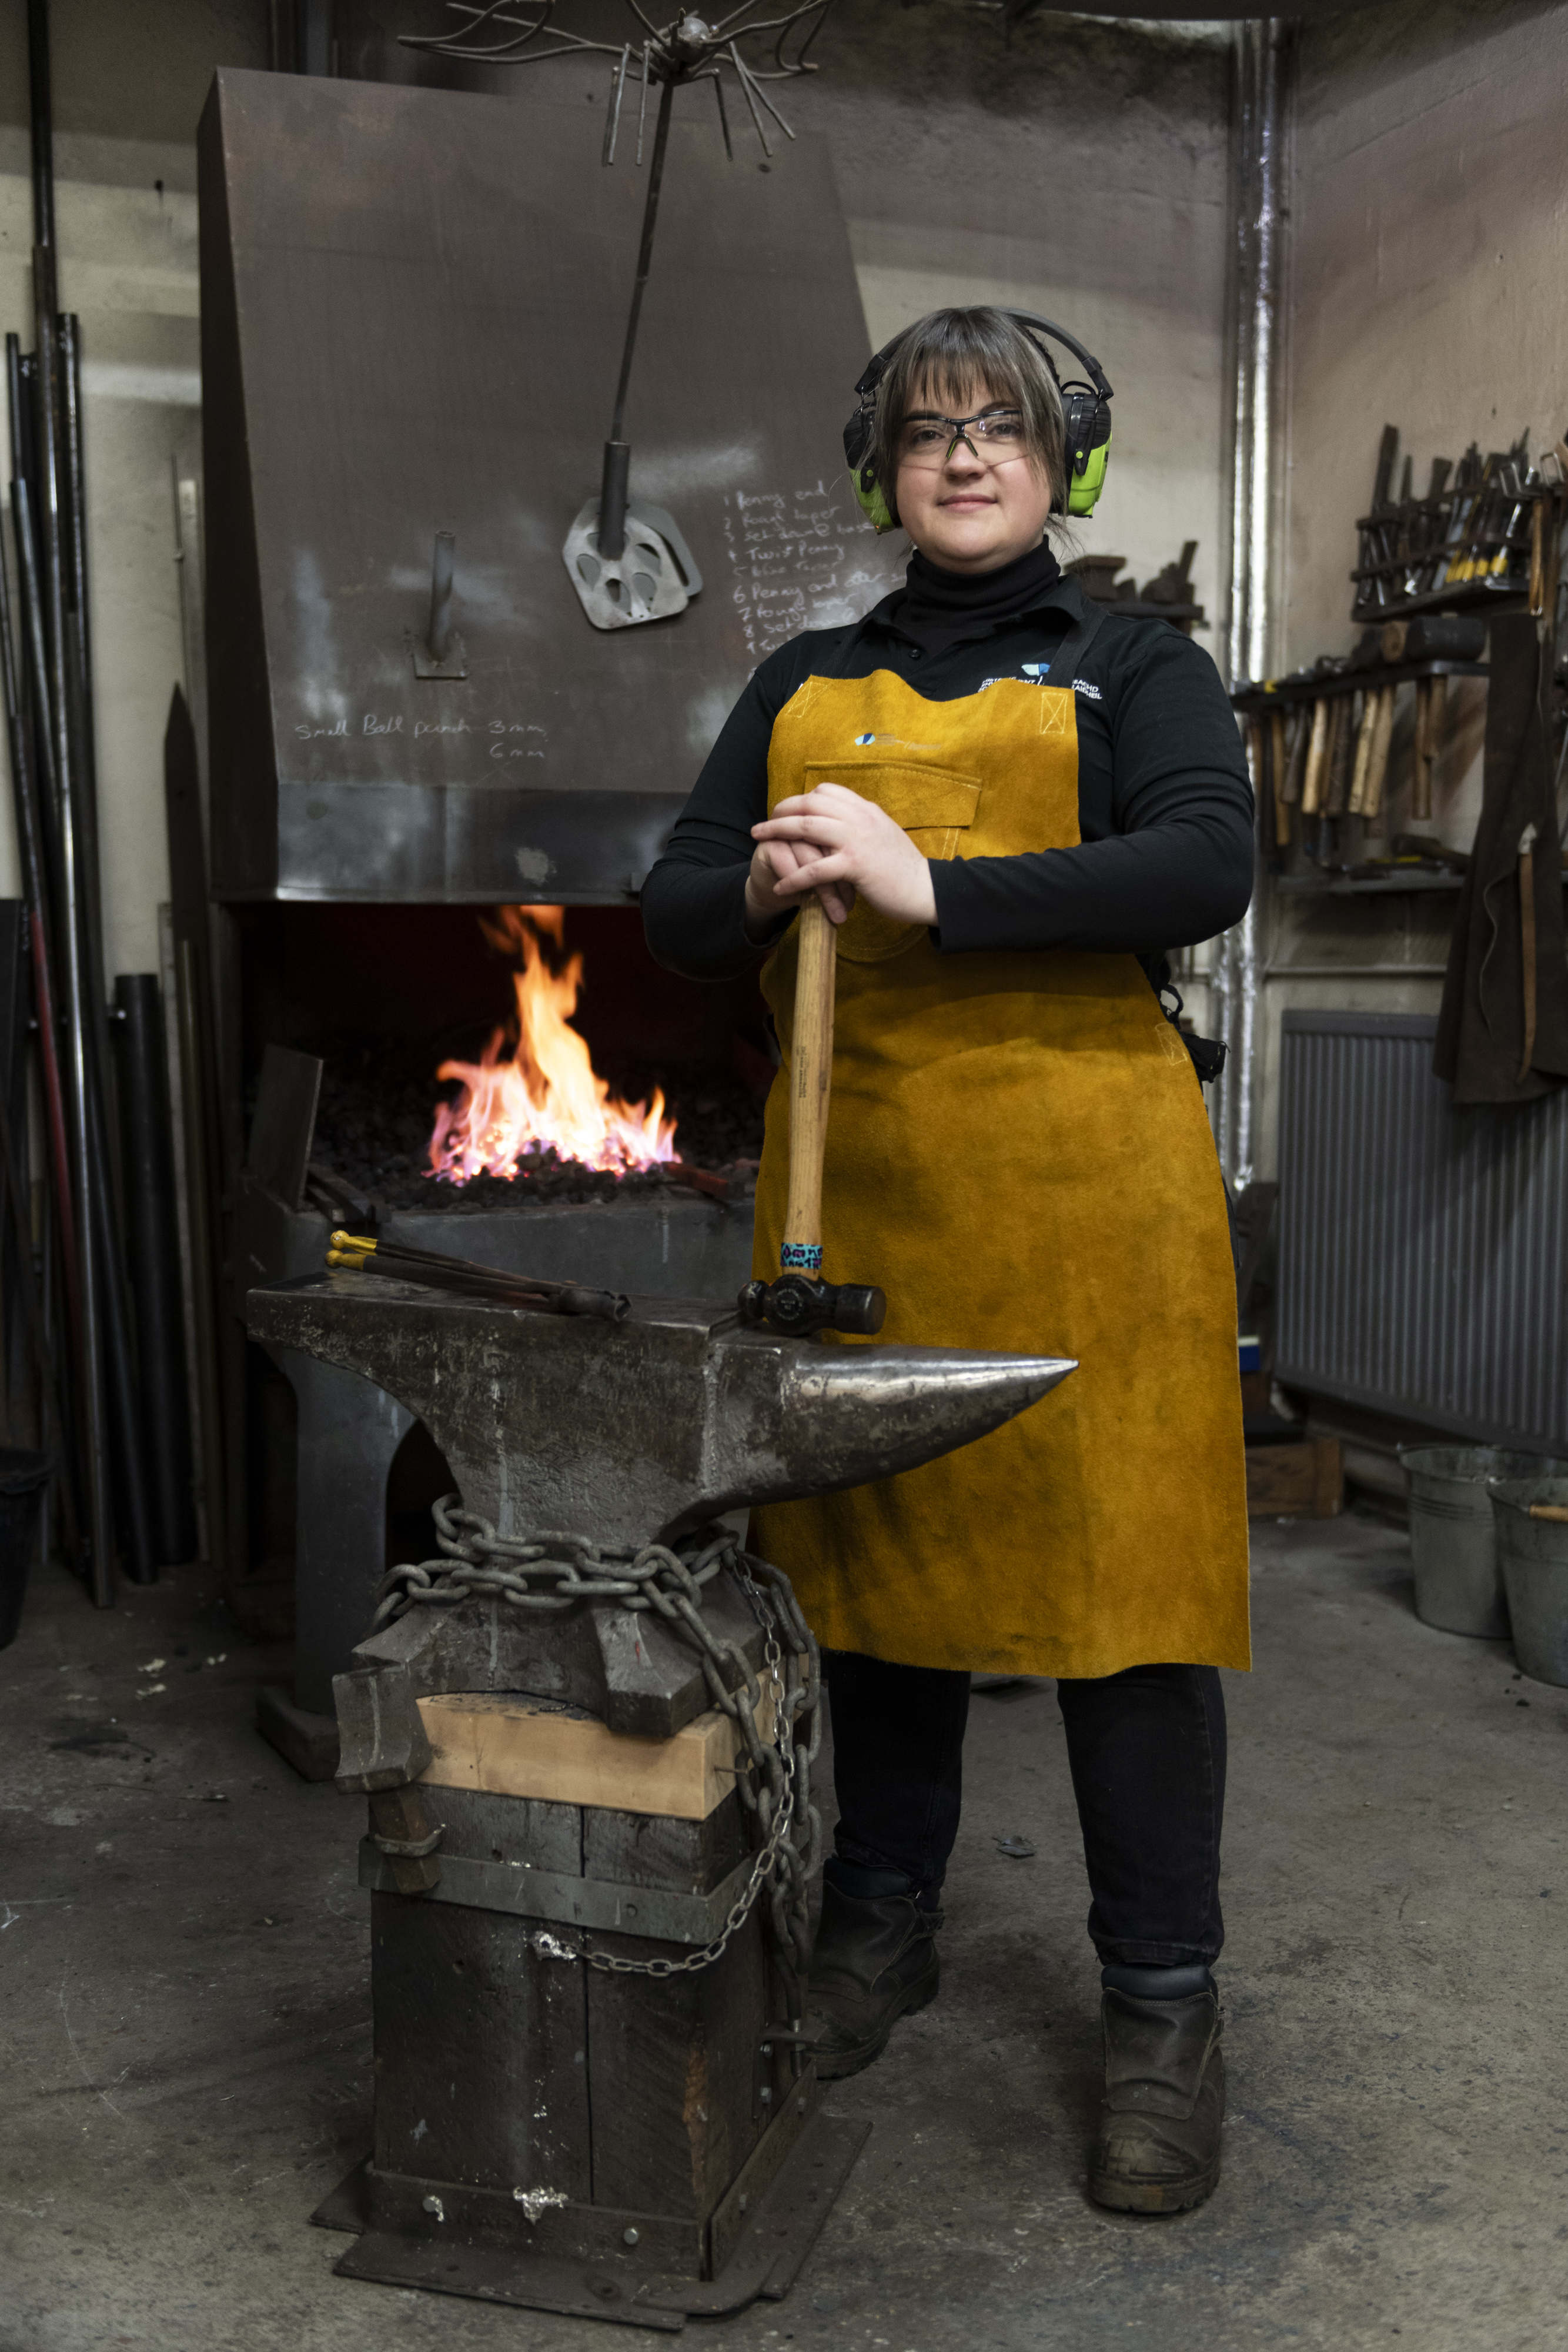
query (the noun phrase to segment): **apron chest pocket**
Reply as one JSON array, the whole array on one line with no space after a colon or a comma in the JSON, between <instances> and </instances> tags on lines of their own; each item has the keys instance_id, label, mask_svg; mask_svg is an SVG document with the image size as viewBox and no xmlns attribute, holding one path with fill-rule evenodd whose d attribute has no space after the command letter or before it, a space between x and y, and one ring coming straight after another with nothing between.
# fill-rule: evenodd
<instances>
[{"instance_id":1,"label":"apron chest pocket","mask_svg":"<svg viewBox=\"0 0 1568 2352\"><path fill-rule=\"evenodd\" d=\"M802 789L808 793L822 782L835 782L878 805L904 829L925 858L942 860L953 858L961 835L974 824L981 790L978 780L954 770L936 766L851 759L832 763L810 763L804 768ZM859 962L879 961L898 953L922 935L922 926L900 924L876 912L862 900L835 935L838 955Z\"/></svg>"}]
</instances>

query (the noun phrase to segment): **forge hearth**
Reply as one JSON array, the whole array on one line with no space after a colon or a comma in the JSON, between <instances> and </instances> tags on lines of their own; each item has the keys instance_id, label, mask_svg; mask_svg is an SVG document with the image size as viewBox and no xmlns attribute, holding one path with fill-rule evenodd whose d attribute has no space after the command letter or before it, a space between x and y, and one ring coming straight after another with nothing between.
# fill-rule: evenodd
<instances>
[{"instance_id":1,"label":"forge hearth","mask_svg":"<svg viewBox=\"0 0 1568 2352\"><path fill-rule=\"evenodd\" d=\"M549 1150L530 1155L511 1180L481 1174L462 1184L433 1178L428 1168L433 1117L437 1100L454 1101L463 1091L458 1082L435 1083L431 1051L401 1044L322 1040L307 1045L323 1063L311 1157L361 1193L397 1210L448 1218L528 1212L538 1206L665 1198L672 1180L667 1170L599 1171ZM722 1070L677 1075L630 1062L604 1072L617 1096L635 1103L664 1096L680 1164L726 1181L735 1200L748 1193L762 1149L764 1095L771 1066L755 1046L744 1045L749 1076Z\"/></svg>"}]
</instances>

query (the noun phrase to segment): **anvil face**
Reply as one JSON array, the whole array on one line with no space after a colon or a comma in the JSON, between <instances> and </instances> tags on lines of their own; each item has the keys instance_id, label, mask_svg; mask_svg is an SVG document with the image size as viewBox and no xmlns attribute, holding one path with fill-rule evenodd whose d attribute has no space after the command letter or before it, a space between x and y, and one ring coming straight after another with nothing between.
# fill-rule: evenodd
<instances>
[{"instance_id":1,"label":"anvil face","mask_svg":"<svg viewBox=\"0 0 1568 2352\"><path fill-rule=\"evenodd\" d=\"M741 1328L734 1310L719 1303L640 1297L622 1325L523 1311L363 1275L338 1273L248 1294L250 1332L274 1348L296 1349L371 1380L422 1419L450 1465L466 1506L509 1536L542 1528L634 1544L672 1537L727 1509L835 1491L917 1466L986 1434L1039 1400L1076 1367L1071 1360L897 1346L841 1346Z\"/></svg>"}]
</instances>

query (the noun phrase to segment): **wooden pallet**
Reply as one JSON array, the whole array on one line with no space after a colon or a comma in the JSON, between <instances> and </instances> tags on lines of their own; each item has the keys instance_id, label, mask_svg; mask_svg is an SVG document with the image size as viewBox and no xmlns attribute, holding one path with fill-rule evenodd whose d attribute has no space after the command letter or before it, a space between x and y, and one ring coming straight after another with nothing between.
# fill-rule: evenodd
<instances>
[{"instance_id":1,"label":"wooden pallet","mask_svg":"<svg viewBox=\"0 0 1568 2352\"><path fill-rule=\"evenodd\" d=\"M1246 1454L1249 1518L1300 1517L1322 1518L1338 1516L1343 1507L1344 1481L1342 1443L1337 1438L1322 1437L1293 1443L1251 1446Z\"/></svg>"}]
</instances>

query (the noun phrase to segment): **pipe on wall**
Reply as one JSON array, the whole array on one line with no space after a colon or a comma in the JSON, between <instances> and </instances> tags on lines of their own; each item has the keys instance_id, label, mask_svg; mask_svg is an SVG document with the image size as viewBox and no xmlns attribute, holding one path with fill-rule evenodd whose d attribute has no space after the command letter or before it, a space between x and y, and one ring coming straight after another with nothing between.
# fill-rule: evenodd
<instances>
[{"instance_id":1,"label":"pipe on wall","mask_svg":"<svg viewBox=\"0 0 1568 2352\"><path fill-rule=\"evenodd\" d=\"M1233 47L1231 324L1233 352L1233 489L1224 656L1228 685L1268 676L1272 666L1282 466L1283 373L1291 115L1298 20L1281 17L1249 17L1237 26ZM1253 1180L1258 1163L1261 1060L1260 1027L1265 882L1260 860L1249 911L1219 942L1214 981L1219 1025L1229 1049L1218 1109L1218 1150L1227 1178L1237 1190Z\"/></svg>"}]
</instances>

